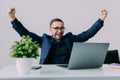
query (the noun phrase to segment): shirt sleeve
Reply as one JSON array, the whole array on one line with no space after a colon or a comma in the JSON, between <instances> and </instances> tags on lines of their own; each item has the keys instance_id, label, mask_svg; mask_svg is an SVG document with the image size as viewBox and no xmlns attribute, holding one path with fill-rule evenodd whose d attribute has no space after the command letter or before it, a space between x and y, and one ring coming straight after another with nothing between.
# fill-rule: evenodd
<instances>
[{"instance_id":1,"label":"shirt sleeve","mask_svg":"<svg viewBox=\"0 0 120 80\"><path fill-rule=\"evenodd\" d=\"M74 38L75 42L82 42L86 41L95 35L103 26L104 21L100 19L98 19L88 30L84 31L81 33L77 35L74 35Z\"/></svg>"},{"instance_id":2,"label":"shirt sleeve","mask_svg":"<svg viewBox=\"0 0 120 80\"><path fill-rule=\"evenodd\" d=\"M41 46L42 42L42 37L41 37L36 34L32 32L31 32L25 28L21 22L16 19L11 22L12 26L17 33L21 36L25 35L29 35L32 39L33 41L37 41Z\"/></svg>"}]
</instances>

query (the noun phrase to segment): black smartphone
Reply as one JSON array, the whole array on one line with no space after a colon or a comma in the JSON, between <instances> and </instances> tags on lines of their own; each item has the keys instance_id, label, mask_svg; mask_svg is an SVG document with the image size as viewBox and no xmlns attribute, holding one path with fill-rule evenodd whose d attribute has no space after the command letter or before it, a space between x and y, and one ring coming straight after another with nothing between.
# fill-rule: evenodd
<instances>
[{"instance_id":1,"label":"black smartphone","mask_svg":"<svg viewBox=\"0 0 120 80\"><path fill-rule=\"evenodd\" d=\"M33 71L34 70L37 70L43 67L41 66L32 66Z\"/></svg>"}]
</instances>

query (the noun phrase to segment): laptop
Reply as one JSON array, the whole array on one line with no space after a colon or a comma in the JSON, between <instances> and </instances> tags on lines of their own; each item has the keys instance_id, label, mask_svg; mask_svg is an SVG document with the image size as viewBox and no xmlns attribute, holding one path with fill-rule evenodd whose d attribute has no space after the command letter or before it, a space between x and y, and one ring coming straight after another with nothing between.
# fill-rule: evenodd
<instances>
[{"instance_id":1,"label":"laptop","mask_svg":"<svg viewBox=\"0 0 120 80\"><path fill-rule=\"evenodd\" d=\"M73 46L70 58L68 65L63 65L63 66L68 68L69 69L82 69L97 68L102 67L103 64L106 56L109 45L109 43L85 43L75 42L74 41Z\"/></svg>"}]
</instances>

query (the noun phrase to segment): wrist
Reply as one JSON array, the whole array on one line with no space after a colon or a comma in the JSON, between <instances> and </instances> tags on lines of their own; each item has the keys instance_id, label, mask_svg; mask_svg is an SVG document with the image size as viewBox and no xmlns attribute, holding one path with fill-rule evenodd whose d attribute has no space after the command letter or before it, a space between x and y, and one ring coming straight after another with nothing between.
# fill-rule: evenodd
<instances>
[{"instance_id":1,"label":"wrist","mask_svg":"<svg viewBox=\"0 0 120 80\"><path fill-rule=\"evenodd\" d=\"M11 21L13 21L17 18L14 16L9 17L11 18Z\"/></svg>"},{"instance_id":2,"label":"wrist","mask_svg":"<svg viewBox=\"0 0 120 80\"><path fill-rule=\"evenodd\" d=\"M106 19L102 17L100 19L103 21Z\"/></svg>"}]
</instances>

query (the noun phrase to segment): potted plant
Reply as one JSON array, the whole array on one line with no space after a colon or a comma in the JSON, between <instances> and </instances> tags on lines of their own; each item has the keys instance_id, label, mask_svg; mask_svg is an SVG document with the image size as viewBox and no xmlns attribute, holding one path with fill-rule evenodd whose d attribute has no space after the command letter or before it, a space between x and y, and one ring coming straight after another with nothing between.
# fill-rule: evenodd
<instances>
[{"instance_id":1,"label":"potted plant","mask_svg":"<svg viewBox=\"0 0 120 80\"><path fill-rule=\"evenodd\" d=\"M26 36L22 36L21 40L17 41L15 41L15 43L11 46L10 51L10 57L12 57L16 59L16 66L18 73L29 73L32 66L32 60L33 58L37 58L39 55L39 46L35 40L33 43L32 38L30 38L27 34Z\"/></svg>"}]
</instances>

